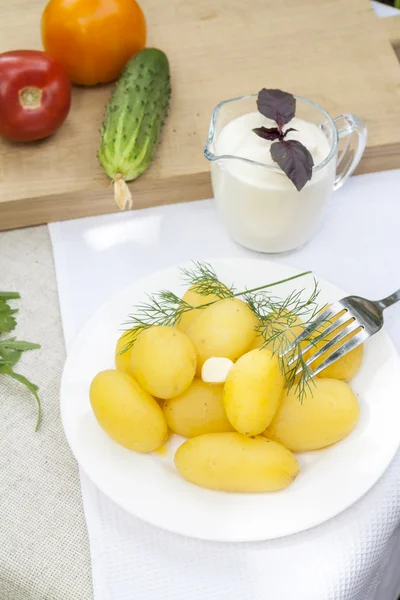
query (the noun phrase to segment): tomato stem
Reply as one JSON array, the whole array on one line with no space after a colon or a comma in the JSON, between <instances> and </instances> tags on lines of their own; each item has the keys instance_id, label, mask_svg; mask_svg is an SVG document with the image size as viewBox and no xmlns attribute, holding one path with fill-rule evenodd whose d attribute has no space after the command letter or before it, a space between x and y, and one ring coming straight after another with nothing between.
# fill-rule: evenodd
<instances>
[{"instance_id":1,"label":"tomato stem","mask_svg":"<svg viewBox=\"0 0 400 600\"><path fill-rule=\"evenodd\" d=\"M33 110L38 109L41 105L42 93L42 89L32 86L30 87L26 87L22 88L19 92L19 101L21 105L24 109Z\"/></svg>"}]
</instances>

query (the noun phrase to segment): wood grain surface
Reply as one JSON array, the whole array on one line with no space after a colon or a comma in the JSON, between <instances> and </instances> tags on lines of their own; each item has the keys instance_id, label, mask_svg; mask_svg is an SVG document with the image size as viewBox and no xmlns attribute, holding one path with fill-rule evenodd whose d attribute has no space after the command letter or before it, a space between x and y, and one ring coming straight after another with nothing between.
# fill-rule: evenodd
<instances>
[{"instance_id":1,"label":"wood grain surface","mask_svg":"<svg viewBox=\"0 0 400 600\"><path fill-rule=\"evenodd\" d=\"M278 87L311 98L320 104L333 116L346 112L354 112L367 122L369 130L368 147L358 172L364 172L400 167L400 66L389 40L400 41L396 19L377 19L367 0L252 0L251 4L240 0L141 0L148 24L148 45L162 48L169 57L172 76L171 110L154 161L144 175L130 185L136 208L197 199L211 196L209 166L202 154L213 106L221 100L256 91L262 87ZM50 139L30 144L13 144L0 139L0 230L58 220L116 211L109 181L98 164L99 129L110 92L110 85L92 88L74 87L71 113L59 131ZM0 51L22 48L40 48L40 17L45 3L41 0L0 0Z\"/></svg>"}]
</instances>

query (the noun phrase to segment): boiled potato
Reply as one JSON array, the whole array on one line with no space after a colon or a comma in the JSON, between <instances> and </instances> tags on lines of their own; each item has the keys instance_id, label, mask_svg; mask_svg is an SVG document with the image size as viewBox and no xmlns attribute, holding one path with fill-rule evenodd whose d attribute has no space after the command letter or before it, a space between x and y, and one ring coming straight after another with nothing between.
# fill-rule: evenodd
<instances>
[{"instance_id":1,"label":"boiled potato","mask_svg":"<svg viewBox=\"0 0 400 600\"><path fill-rule=\"evenodd\" d=\"M241 357L232 368L228 374L224 389L224 404L226 413L230 422L237 431L243 434L252 436L262 433L270 423L278 408L283 392L285 379L280 369L278 357L269 350L265 349L257 349L249 352Z\"/></svg>"},{"instance_id":2,"label":"boiled potato","mask_svg":"<svg viewBox=\"0 0 400 600\"><path fill-rule=\"evenodd\" d=\"M359 406L356 396L345 382L333 379L316 379L301 404L294 388L284 394L281 405L271 424L267 429L264 435L269 438L280 442L289 449L295 452L301 452L315 450L329 446L343 439L355 428L359 418Z\"/></svg>"},{"instance_id":3,"label":"boiled potato","mask_svg":"<svg viewBox=\"0 0 400 600\"><path fill-rule=\"evenodd\" d=\"M253 341L249 348L249 351L256 349L259 349L263 347L265 343L265 340L262 334L258 332L257 332L256 336Z\"/></svg>"},{"instance_id":4,"label":"boiled potato","mask_svg":"<svg viewBox=\"0 0 400 600\"><path fill-rule=\"evenodd\" d=\"M209 294L206 296L201 294L195 290L196 285L192 285L186 292L183 296L182 300L191 306L196 307L208 303L219 301L221 298L214 294ZM189 328L193 322L199 315L203 309L194 309L183 314L177 326L182 332L186 333Z\"/></svg>"},{"instance_id":5,"label":"boiled potato","mask_svg":"<svg viewBox=\"0 0 400 600\"><path fill-rule=\"evenodd\" d=\"M360 368L362 363L364 352L364 345L359 345L331 365L321 371L316 377L337 379L345 381L348 381L354 377ZM340 342L333 347L332 351L336 350L341 344Z\"/></svg>"},{"instance_id":6,"label":"boiled potato","mask_svg":"<svg viewBox=\"0 0 400 600\"><path fill-rule=\"evenodd\" d=\"M154 398L141 388L137 381L125 373L115 370L105 370L95 375L90 388L90 400L93 411L98 422L105 432L115 441L125 447L140 452L151 452L162 445L167 435L167 428L166 421L160 407Z\"/></svg>"},{"instance_id":7,"label":"boiled potato","mask_svg":"<svg viewBox=\"0 0 400 600\"><path fill-rule=\"evenodd\" d=\"M295 340L295 338L302 333L304 326L302 320L294 314L290 316L287 316L290 311L285 311L285 318L280 318L278 314L274 323L274 328L278 329L283 331L290 322L290 326L286 332L286 338L290 344ZM265 344L264 336L258 331L257 334L249 350L251 350L263 347L272 350L278 350L275 343L271 342Z\"/></svg>"},{"instance_id":8,"label":"boiled potato","mask_svg":"<svg viewBox=\"0 0 400 600\"><path fill-rule=\"evenodd\" d=\"M256 332L256 336L253 341L249 348L249 351L256 349L259 349L263 347L265 343L265 339L264 338L260 332Z\"/></svg>"},{"instance_id":9,"label":"boiled potato","mask_svg":"<svg viewBox=\"0 0 400 600\"><path fill-rule=\"evenodd\" d=\"M175 327L155 326L142 331L138 336L132 350L132 370L135 377L142 387L150 394L160 399L168 399L181 394L189 387L193 380L196 370L196 352L189 338Z\"/></svg>"},{"instance_id":10,"label":"boiled potato","mask_svg":"<svg viewBox=\"0 0 400 600\"><path fill-rule=\"evenodd\" d=\"M134 342L137 336L137 331L125 331L120 337L117 342L115 350L115 365L117 370L133 375L131 361L132 347L127 350L121 354L121 351L129 344Z\"/></svg>"},{"instance_id":11,"label":"boiled potato","mask_svg":"<svg viewBox=\"0 0 400 600\"><path fill-rule=\"evenodd\" d=\"M185 437L193 437L208 433L234 431L226 416L223 404L223 385L214 385L206 383L199 379L195 379L189 388L181 395L164 402L163 411L169 428L176 433Z\"/></svg>"},{"instance_id":12,"label":"boiled potato","mask_svg":"<svg viewBox=\"0 0 400 600\"><path fill-rule=\"evenodd\" d=\"M360 345L355 348L318 374L318 377L338 379L347 381L354 377L360 368L363 359L364 351L364 346ZM317 343L314 348L306 353L307 359L317 352L320 348L346 327L342 324L336 331L331 333L324 339ZM311 366L313 370L319 365L331 354L336 350L346 341L353 336L347 336L341 340L314 362ZM339 318L339 314L334 317L331 317L329 322L319 329L315 336L316 337L326 329Z\"/></svg>"},{"instance_id":13,"label":"boiled potato","mask_svg":"<svg viewBox=\"0 0 400 600\"><path fill-rule=\"evenodd\" d=\"M256 438L249 438L238 433L214 433L192 438L179 447L175 455L175 466L184 479L199 486L209 489L230 492L268 492L280 490L290 485L300 471L296 458L285 448L280 444L260 436Z\"/></svg>"},{"instance_id":14,"label":"boiled potato","mask_svg":"<svg viewBox=\"0 0 400 600\"><path fill-rule=\"evenodd\" d=\"M254 340L256 333L255 328L258 323L257 319L246 303L238 299L224 299L201 311L200 315L194 320L187 333L196 350L197 358L197 374L200 378L203 364L209 357L225 357L235 361L246 352Z\"/></svg>"}]
</instances>

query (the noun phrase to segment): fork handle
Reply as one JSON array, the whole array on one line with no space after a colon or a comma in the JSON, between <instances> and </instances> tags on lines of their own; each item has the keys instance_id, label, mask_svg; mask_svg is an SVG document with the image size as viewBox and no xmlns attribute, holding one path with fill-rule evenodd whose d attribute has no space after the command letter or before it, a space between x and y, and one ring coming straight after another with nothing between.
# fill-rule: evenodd
<instances>
[{"instance_id":1,"label":"fork handle","mask_svg":"<svg viewBox=\"0 0 400 600\"><path fill-rule=\"evenodd\" d=\"M399 289L387 297L377 302L377 303L382 310L394 304L399 301L400 301L400 289Z\"/></svg>"}]
</instances>

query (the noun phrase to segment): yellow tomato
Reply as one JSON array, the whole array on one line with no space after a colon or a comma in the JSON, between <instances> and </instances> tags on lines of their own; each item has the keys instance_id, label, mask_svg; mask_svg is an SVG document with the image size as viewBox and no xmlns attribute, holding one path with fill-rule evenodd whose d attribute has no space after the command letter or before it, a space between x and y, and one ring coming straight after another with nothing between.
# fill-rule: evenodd
<instances>
[{"instance_id":1,"label":"yellow tomato","mask_svg":"<svg viewBox=\"0 0 400 600\"><path fill-rule=\"evenodd\" d=\"M129 58L145 46L146 38L146 24L142 10L135 0L50 0L43 12L41 26L43 45L47 53L54 57L63 66L72 82L83 85L91 85L112 81L118 77Z\"/></svg>"}]
</instances>

